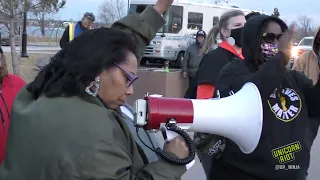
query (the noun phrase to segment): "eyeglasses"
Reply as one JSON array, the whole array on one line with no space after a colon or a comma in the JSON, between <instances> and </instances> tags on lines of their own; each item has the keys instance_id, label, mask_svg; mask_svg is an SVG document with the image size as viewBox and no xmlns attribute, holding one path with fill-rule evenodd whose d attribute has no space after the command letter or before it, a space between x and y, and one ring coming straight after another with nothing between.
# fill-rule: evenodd
<instances>
[{"instance_id":1,"label":"eyeglasses","mask_svg":"<svg viewBox=\"0 0 320 180\"><path fill-rule=\"evenodd\" d=\"M119 68L125 75L128 81L127 83L127 87L130 87L138 78L138 76L133 73L126 70L119 65L115 63L112 63Z\"/></svg>"},{"instance_id":2,"label":"eyeglasses","mask_svg":"<svg viewBox=\"0 0 320 180\"><path fill-rule=\"evenodd\" d=\"M262 36L265 41L269 43L273 43L276 39L279 40L283 34L282 33L278 34L272 33L263 33L263 35Z\"/></svg>"}]
</instances>

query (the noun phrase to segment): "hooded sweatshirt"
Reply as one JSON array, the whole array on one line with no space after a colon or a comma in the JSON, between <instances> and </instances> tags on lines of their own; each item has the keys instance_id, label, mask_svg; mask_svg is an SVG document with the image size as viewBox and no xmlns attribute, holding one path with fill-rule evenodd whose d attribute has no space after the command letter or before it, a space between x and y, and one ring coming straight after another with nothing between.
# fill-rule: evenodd
<instances>
[{"instance_id":1,"label":"hooded sweatshirt","mask_svg":"<svg viewBox=\"0 0 320 180\"><path fill-rule=\"evenodd\" d=\"M311 146L315 137L313 131L316 129L312 127L311 118L320 116L319 112L317 111L320 107L320 82L313 87L311 81L302 74L296 71L290 71L286 69L286 59L290 59L284 53L280 52L276 55L270 58L256 69L254 65L253 46L257 40L253 37L258 33L264 22L268 20L273 20L277 22L281 25L283 30L288 29L284 22L277 18L265 15L251 17L244 26L242 41L242 50L245 61L232 61L222 69L218 78L217 88L220 88L221 94L225 94L232 90L235 92L239 91L246 82L253 82L259 89L263 105L263 127L259 143L255 151L250 154L246 154L242 153L237 145L228 139L225 151L221 158L213 165L210 173L212 178L223 180L229 180L233 179L242 180L306 180L307 172L309 166ZM249 111L244 113L249 113L255 107L248 107Z\"/></svg>"},{"instance_id":2,"label":"hooded sweatshirt","mask_svg":"<svg viewBox=\"0 0 320 180\"><path fill-rule=\"evenodd\" d=\"M304 73L307 77L313 81L313 84L316 84L318 82L320 70L319 65L320 47L320 43L316 43L316 38L320 39L320 27L319 27L316 32L314 40L313 39L312 51L308 51L303 53L295 62L292 68L294 70L300 71L300 72Z\"/></svg>"}]
</instances>

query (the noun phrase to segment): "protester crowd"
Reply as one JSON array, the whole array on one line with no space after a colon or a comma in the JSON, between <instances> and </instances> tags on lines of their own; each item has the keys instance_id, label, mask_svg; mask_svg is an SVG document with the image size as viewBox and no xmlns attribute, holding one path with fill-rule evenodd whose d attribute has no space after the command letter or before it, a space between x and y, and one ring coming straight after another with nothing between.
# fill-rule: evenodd
<instances>
[{"instance_id":1,"label":"protester crowd","mask_svg":"<svg viewBox=\"0 0 320 180\"><path fill-rule=\"evenodd\" d=\"M60 42L62 48L39 73L31 83L27 84L19 77L8 73L4 54L0 48L0 116L2 125L0 129L0 180L71 180L75 179L168 180L180 179L187 169L184 165L172 164L162 159L151 163L143 161L143 153L139 150L134 138L124 120L120 108L125 102L127 97L133 94L133 84L138 79L137 68L143 51L165 22L161 15L171 6L174 0L158 0L155 6L146 8L141 14L129 15L114 23L111 28L89 29L95 18L92 13L86 13L78 23L69 25ZM285 67L290 59L291 42L295 32L295 26L289 26L279 18L252 12L246 16L241 10L231 10L221 15L220 22L207 33L200 29L196 35L196 42L187 49L182 66L182 75L189 80L189 86L184 98L200 99L220 98L230 96L230 91L237 92L248 82L254 83L260 91L263 108L263 128L259 144L252 154L244 154L235 143L224 137L196 132L194 141L197 148L200 143L221 141L218 151L210 157L197 149L198 154L208 179L229 180L305 180L308 174L311 147L316 136L319 125L320 109L319 59L320 55L320 30L315 34L313 50L302 55L295 63L291 71ZM179 136L163 145L163 150L175 157L183 159L189 156L189 150L183 138ZM291 162L299 165L299 170L277 171L274 166ZM280 153L294 153L294 159L279 160ZM289 147L281 151L274 151L284 147Z\"/></svg>"},{"instance_id":2,"label":"protester crowd","mask_svg":"<svg viewBox=\"0 0 320 180\"><path fill-rule=\"evenodd\" d=\"M312 51L302 54L291 70L286 68L291 56L291 44L295 31L295 26L288 27L281 19L253 12L245 16L242 12L236 10L225 13L221 16L219 24L211 29L215 34L214 39L218 36L223 42L217 43L217 47L206 53L199 61L198 69L185 94L185 98L200 99L220 98L229 96L231 92L235 93L241 89L245 83L252 82L259 88L263 105L263 129L259 143L255 151L248 155L243 154L235 143L228 139L219 136L200 133L195 133L195 142L198 147L204 147L203 143L208 143L207 147L213 147L218 141L222 142L215 154L209 156L202 150L198 149L198 154L208 179L230 180L229 179L249 180L253 179L284 180L290 179L305 180L307 176L310 160L310 150L318 131L320 113L319 98L319 59L320 35L319 30L315 35ZM294 154L295 158L287 161L280 161L277 157L274 150L295 143L299 146L299 152ZM298 165L299 169L287 171L279 171L276 167L280 164L290 165L290 162ZM215 47L212 43L210 47Z\"/></svg>"}]
</instances>

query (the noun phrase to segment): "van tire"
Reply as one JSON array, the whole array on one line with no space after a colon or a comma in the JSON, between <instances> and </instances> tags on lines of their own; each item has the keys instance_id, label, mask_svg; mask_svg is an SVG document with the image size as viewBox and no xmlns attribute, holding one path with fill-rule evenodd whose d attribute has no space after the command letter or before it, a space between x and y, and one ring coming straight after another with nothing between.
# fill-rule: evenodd
<instances>
[{"instance_id":1,"label":"van tire","mask_svg":"<svg viewBox=\"0 0 320 180\"><path fill-rule=\"evenodd\" d=\"M146 58L142 58L140 61L140 65L143 66L145 66L147 61L147 59Z\"/></svg>"},{"instance_id":2,"label":"van tire","mask_svg":"<svg viewBox=\"0 0 320 180\"><path fill-rule=\"evenodd\" d=\"M182 60L184 56L184 52L179 52L176 60L174 65L175 65L176 68L181 68Z\"/></svg>"}]
</instances>

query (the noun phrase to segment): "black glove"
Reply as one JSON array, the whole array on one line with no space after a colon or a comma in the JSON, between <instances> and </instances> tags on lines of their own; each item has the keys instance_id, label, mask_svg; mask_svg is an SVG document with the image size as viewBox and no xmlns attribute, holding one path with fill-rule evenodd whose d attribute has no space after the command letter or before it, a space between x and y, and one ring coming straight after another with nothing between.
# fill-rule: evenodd
<instances>
[{"instance_id":1,"label":"black glove","mask_svg":"<svg viewBox=\"0 0 320 180\"><path fill-rule=\"evenodd\" d=\"M226 143L226 139L224 137L216 135L204 133L195 133L194 142L196 149L198 153L206 154L206 155L211 157L217 159L221 156L225 148Z\"/></svg>"}]
</instances>

